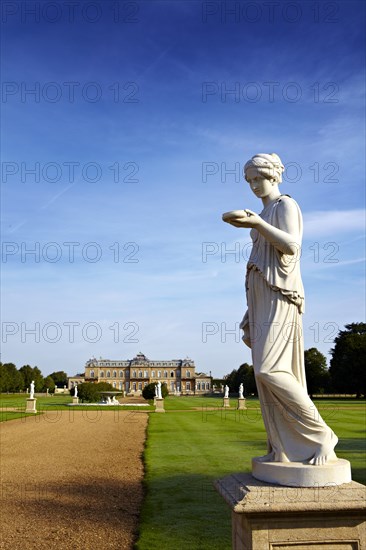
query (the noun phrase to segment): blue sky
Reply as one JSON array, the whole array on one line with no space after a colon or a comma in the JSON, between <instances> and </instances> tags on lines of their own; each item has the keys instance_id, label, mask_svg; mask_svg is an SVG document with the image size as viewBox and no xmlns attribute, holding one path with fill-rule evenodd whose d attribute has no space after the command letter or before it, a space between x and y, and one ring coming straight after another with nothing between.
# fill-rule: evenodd
<instances>
[{"instance_id":1,"label":"blue sky","mask_svg":"<svg viewBox=\"0 0 366 550\"><path fill-rule=\"evenodd\" d=\"M364 2L236 2L167 1L105 2L78 2L72 15L63 2L10 2L3 11L2 64L2 361L36 365L46 374L63 369L71 375L82 371L86 360L93 356L128 360L141 351L152 359L192 357L198 369L220 377L250 359L250 352L239 339L238 325L245 310L244 277L250 243L248 232L222 223L222 212L244 207L259 212L262 207L241 176L242 165L256 152L277 152L287 168L281 190L297 199L305 219L301 269L307 298L304 319L305 348L316 347L327 355L336 334L345 324L364 320L364 172Z\"/></svg>"}]
</instances>

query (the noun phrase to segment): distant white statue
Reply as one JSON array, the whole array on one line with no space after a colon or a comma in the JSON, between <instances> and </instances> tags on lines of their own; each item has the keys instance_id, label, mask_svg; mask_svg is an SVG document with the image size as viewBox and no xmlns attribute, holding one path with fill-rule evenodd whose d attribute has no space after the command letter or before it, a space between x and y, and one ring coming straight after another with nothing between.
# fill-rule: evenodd
<instances>
[{"instance_id":1,"label":"distant white statue","mask_svg":"<svg viewBox=\"0 0 366 550\"><path fill-rule=\"evenodd\" d=\"M302 315L304 311L304 292L300 270L300 259L303 224L300 208L293 198L280 192L279 187L285 168L277 154L256 154L244 165L244 176L252 192L262 203L263 208L259 214L247 209L228 212L223 215L224 221L238 228L249 229L253 245L246 272L246 292L248 308L240 325L243 332L243 341L251 350L257 389L268 440L268 454L257 460L264 462L307 462L314 465L322 465L337 458L333 450L338 440L331 428L322 419L308 395L305 378Z\"/></svg>"},{"instance_id":2,"label":"distant white statue","mask_svg":"<svg viewBox=\"0 0 366 550\"><path fill-rule=\"evenodd\" d=\"M242 399L243 399L243 391L244 393L243 383L241 383L239 387L239 398Z\"/></svg>"},{"instance_id":3,"label":"distant white statue","mask_svg":"<svg viewBox=\"0 0 366 550\"><path fill-rule=\"evenodd\" d=\"M155 385L155 398L159 397L158 396L158 387L156 383Z\"/></svg>"},{"instance_id":4,"label":"distant white statue","mask_svg":"<svg viewBox=\"0 0 366 550\"><path fill-rule=\"evenodd\" d=\"M30 399L34 399L35 388L35 384L33 379L30 385Z\"/></svg>"},{"instance_id":5,"label":"distant white statue","mask_svg":"<svg viewBox=\"0 0 366 550\"><path fill-rule=\"evenodd\" d=\"M161 383L160 380L157 384L157 398L161 399L162 398L161 387Z\"/></svg>"},{"instance_id":6,"label":"distant white statue","mask_svg":"<svg viewBox=\"0 0 366 550\"><path fill-rule=\"evenodd\" d=\"M118 405L120 404L118 400L117 401L116 396L113 396L112 401L113 404Z\"/></svg>"},{"instance_id":7,"label":"distant white statue","mask_svg":"<svg viewBox=\"0 0 366 550\"><path fill-rule=\"evenodd\" d=\"M74 389L74 397L77 397L78 393L78 389L77 384L75 384Z\"/></svg>"},{"instance_id":8,"label":"distant white statue","mask_svg":"<svg viewBox=\"0 0 366 550\"><path fill-rule=\"evenodd\" d=\"M224 397L227 398L229 397L229 389L228 385L225 385L224 392Z\"/></svg>"}]
</instances>

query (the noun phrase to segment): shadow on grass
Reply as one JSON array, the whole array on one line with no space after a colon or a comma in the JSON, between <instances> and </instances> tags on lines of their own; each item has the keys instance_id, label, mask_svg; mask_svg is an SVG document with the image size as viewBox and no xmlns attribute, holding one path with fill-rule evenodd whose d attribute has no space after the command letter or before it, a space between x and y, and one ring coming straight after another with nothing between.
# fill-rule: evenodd
<instances>
[{"instance_id":1,"label":"shadow on grass","mask_svg":"<svg viewBox=\"0 0 366 550\"><path fill-rule=\"evenodd\" d=\"M360 483L365 484L366 482L366 440L363 438L341 438L335 450L338 457L350 460L352 458L351 462L352 464L352 479Z\"/></svg>"},{"instance_id":2,"label":"shadow on grass","mask_svg":"<svg viewBox=\"0 0 366 550\"><path fill-rule=\"evenodd\" d=\"M214 477L197 474L178 475L156 478L148 481L148 488L141 515L140 530L140 535L135 546L135 550L174 550L186 548L190 549L231 550L231 512L220 495L216 491L213 486Z\"/></svg>"}]
</instances>

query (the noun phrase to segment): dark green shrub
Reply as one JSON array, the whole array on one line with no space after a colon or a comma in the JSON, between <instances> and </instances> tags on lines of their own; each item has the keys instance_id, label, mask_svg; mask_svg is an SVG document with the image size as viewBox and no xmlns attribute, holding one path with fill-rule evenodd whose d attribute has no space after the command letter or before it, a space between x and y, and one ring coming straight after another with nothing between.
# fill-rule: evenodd
<instances>
[{"instance_id":1,"label":"dark green shrub","mask_svg":"<svg viewBox=\"0 0 366 550\"><path fill-rule=\"evenodd\" d=\"M99 402L101 398L100 391L116 391L111 384L104 382L99 383L86 383L78 384L78 396L81 402Z\"/></svg>"},{"instance_id":2,"label":"dark green shrub","mask_svg":"<svg viewBox=\"0 0 366 550\"><path fill-rule=\"evenodd\" d=\"M155 395L155 390L156 382L153 382L144 387L144 388L142 392L142 396L147 400L154 399ZM166 383L162 383L161 389L162 397L165 398L169 393Z\"/></svg>"}]
</instances>

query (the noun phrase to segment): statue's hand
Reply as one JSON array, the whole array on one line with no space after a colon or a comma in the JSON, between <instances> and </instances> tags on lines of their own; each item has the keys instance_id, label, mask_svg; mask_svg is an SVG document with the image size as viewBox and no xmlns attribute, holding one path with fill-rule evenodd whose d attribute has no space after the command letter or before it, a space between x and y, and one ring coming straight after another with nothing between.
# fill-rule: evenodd
<instances>
[{"instance_id":1,"label":"statue's hand","mask_svg":"<svg viewBox=\"0 0 366 550\"><path fill-rule=\"evenodd\" d=\"M261 218L255 213L248 209L243 210L237 210L229 212L223 214L222 219L226 222L236 227L252 228L256 226L260 223Z\"/></svg>"}]
</instances>

